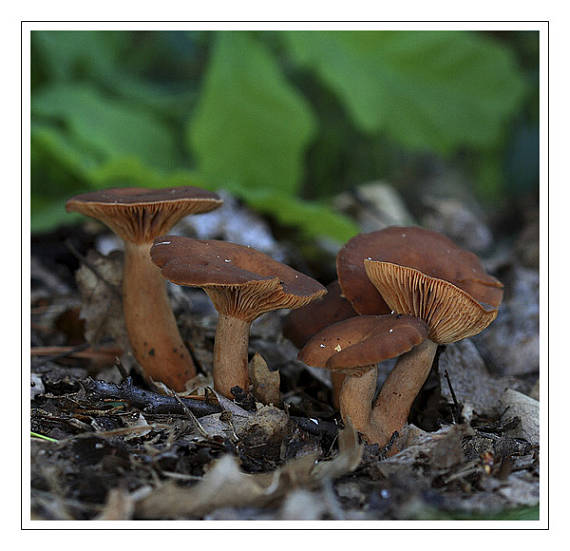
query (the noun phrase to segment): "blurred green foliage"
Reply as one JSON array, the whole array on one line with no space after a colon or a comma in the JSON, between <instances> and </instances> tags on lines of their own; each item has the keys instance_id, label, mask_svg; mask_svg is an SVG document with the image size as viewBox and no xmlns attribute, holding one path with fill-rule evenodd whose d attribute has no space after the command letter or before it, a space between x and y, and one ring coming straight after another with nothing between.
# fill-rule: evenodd
<instances>
[{"instance_id":1,"label":"blurred green foliage","mask_svg":"<svg viewBox=\"0 0 570 551\"><path fill-rule=\"evenodd\" d=\"M228 189L253 207L309 236L326 236L342 242L357 232L355 223L328 207L330 195L368 179L397 179L392 167L405 155L435 155L452 161L464 159L481 191L491 198L517 191L504 184L509 174L527 188L536 185L538 111L530 108L538 103L537 33L505 33L497 35L474 32L425 31L197 32L33 31L32 36L32 231L43 231L74 219L64 213L64 201L75 193L112 186L138 186L157 187L190 184L212 189ZM518 161L522 154L527 161L521 170Z\"/></svg>"}]
</instances>

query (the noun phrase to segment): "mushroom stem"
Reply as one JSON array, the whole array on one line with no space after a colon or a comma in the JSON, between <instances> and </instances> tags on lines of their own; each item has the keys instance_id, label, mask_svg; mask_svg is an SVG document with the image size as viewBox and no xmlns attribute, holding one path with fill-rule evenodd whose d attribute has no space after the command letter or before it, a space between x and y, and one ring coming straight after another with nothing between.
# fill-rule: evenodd
<instances>
[{"instance_id":1,"label":"mushroom stem","mask_svg":"<svg viewBox=\"0 0 570 551\"><path fill-rule=\"evenodd\" d=\"M394 431L401 431L407 420L413 402L427 378L430 372L437 348L437 344L427 338L423 343L417 346L399 358L397 363L386 379L375 402L372 412L371 421L385 436L385 441L376 441L381 447L386 445Z\"/></svg>"},{"instance_id":2,"label":"mushroom stem","mask_svg":"<svg viewBox=\"0 0 570 551\"><path fill-rule=\"evenodd\" d=\"M345 375L338 398L341 415L344 420L349 417L353 426L360 432L366 435L370 420L372 401L375 393L377 376L377 366L371 366L361 375Z\"/></svg>"},{"instance_id":3,"label":"mushroom stem","mask_svg":"<svg viewBox=\"0 0 570 551\"><path fill-rule=\"evenodd\" d=\"M167 296L166 285L159 268L151 262L149 251L152 243L136 244L125 241L125 258L123 280L123 309L128 336L134 356L142 368L145 376L164 383L176 391L183 391L187 381L196 375L196 370L191 357L181 337Z\"/></svg>"},{"instance_id":4,"label":"mushroom stem","mask_svg":"<svg viewBox=\"0 0 570 551\"><path fill-rule=\"evenodd\" d=\"M214 349L213 376L215 390L229 398L233 398L231 391L233 387L238 386L245 391L248 391L249 384L248 369L248 352L249 332L251 323L225 314L219 313Z\"/></svg>"},{"instance_id":5,"label":"mushroom stem","mask_svg":"<svg viewBox=\"0 0 570 551\"><path fill-rule=\"evenodd\" d=\"M334 370L331 374L332 394L332 401L334 409L339 409L339 403L340 397L339 399L340 394L344 381L347 376L345 373L339 372L334 372Z\"/></svg>"}]
</instances>

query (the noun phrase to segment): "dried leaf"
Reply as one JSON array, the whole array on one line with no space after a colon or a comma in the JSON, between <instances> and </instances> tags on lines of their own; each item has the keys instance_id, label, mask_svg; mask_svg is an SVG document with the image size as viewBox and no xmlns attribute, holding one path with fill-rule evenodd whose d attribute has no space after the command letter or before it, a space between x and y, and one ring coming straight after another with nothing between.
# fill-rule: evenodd
<instances>
[{"instance_id":1,"label":"dried leaf","mask_svg":"<svg viewBox=\"0 0 570 551\"><path fill-rule=\"evenodd\" d=\"M127 440L140 437L145 435L151 432L152 428L147 422L142 413L139 413L137 417L133 418L129 418L128 416L123 417L123 421L125 422L126 426L132 428L135 432L132 434L127 435L124 439Z\"/></svg>"},{"instance_id":2,"label":"dried leaf","mask_svg":"<svg viewBox=\"0 0 570 551\"><path fill-rule=\"evenodd\" d=\"M31 394L31 400L34 400L39 394L40 396L45 392L45 388L41 376L35 373L31 373L31 378L30 388Z\"/></svg>"},{"instance_id":3,"label":"dried leaf","mask_svg":"<svg viewBox=\"0 0 570 551\"><path fill-rule=\"evenodd\" d=\"M351 424L347 420L345 429L339 432L339 453L333 460L319 463L314 467L313 476L319 480L336 477L347 472L351 472L357 468L362 458L364 446L358 441L358 433Z\"/></svg>"},{"instance_id":4,"label":"dried leaf","mask_svg":"<svg viewBox=\"0 0 570 551\"><path fill-rule=\"evenodd\" d=\"M473 434L473 429L468 425L447 425L434 432L426 432L412 425L406 426L397 442L397 444L401 451L378 464L378 469L384 476L403 471L414 465L420 456L429 464L434 472L438 470L445 470L459 463L464 460L464 455L462 444L464 438Z\"/></svg>"},{"instance_id":5,"label":"dried leaf","mask_svg":"<svg viewBox=\"0 0 570 551\"><path fill-rule=\"evenodd\" d=\"M150 519L159 518L175 518L204 515L220 507L262 506L289 493L296 488L319 486L325 478L340 476L356 468L362 455L363 446L359 444L356 431L350 426L339 434L339 454L333 460L316 464L317 454L308 454L289 461L282 467L271 473L249 474L240 471L238 461L235 457L227 455L217 460L201 481L190 488L182 488L171 482L165 484L137 503L136 512L138 517Z\"/></svg>"},{"instance_id":6,"label":"dried leaf","mask_svg":"<svg viewBox=\"0 0 570 551\"><path fill-rule=\"evenodd\" d=\"M132 519L135 504L133 497L128 494L124 489L114 488L109 491L107 496L107 500L103 510L96 518L96 520L128 520Z\"/></svg>"},{"instance_id":7,"label":"dried leaf","mask_svg":"<svg viewBox=\"0 0 570 551\"><path fill-rule=\"evenodd\" d=\"M127 335L123 315L120 291L122 280L123 265L122 254L116 251L106 257L91 249L87 256L87 260L91 268L83 264L76 272L76 280L80 292L82 304L80 314L80 318L85 320L85 338L91 345L97 345L106 337L110 338L125 351L129 349ZM96 270L96 274L92 269Z\"/></svg>"},{"instance_id":8,"label":"dried leaf","mask_svg":"<svg viewBox=\"0 0 570 551\"><path fill-rule=\"evenodd\" d=\"M490 375L478 350L470 339L465 339L459 342L447 345L439 358L439 372L442 395L450 404L453 400L445 373L447 373L457 400L464 406L461 414L469 421L473 411L480 413L498 413L498 409L500 398L507 384L506 380L498 379Z\"/></svg>"},{"instance_id":9,"label":"dried leaf","mask_svg":"<svg viewBox=\"0 0 570 551\"><path fill-rule=\"evenodd\" d=\"M264 359L259 353L256 352L249 363L249 376L253 387L252 392L256 399L263 404L273 404L278 405L280 402L280 376L279 371L270 371Z\"/></svg>"},{"instance_id":10,"label":"dried leaf","mask_svg":"<svg viewBox=\"0 0 570 551\"><path fill-rule=\"evenodd\" d=\"M214 394L215 394L219 404L224 411L228 411L237 416L244 417L248 417L253 414L237 405L236 403L214 390L213 389Z\"/></svg>"},{"instance_id":11,"label":"dried leaf","mask_svg":"<svg viewBox=\"0 0 570 551\"><path fill-rule=\"evenodd\" d=\"M279 516L280 520L319 520L326 511L325 503L323 501L323 497L318 493L312 492L302 489L297 489L289 493L282 506Z\"/></svg>"},{"instance_id":12,"label":"dried leaf","mask_svg":"<svg viewBox=\"0 0 570 551\"><path fill-rule=\"evenodd\" d=\"M540 444L540 403L536 400L519 392L512 389L506 390L501 399L503 406L508 409L506 415L509 417L519 417L521 422L514 428L506 433L510 436L522 438L534 445Z\"/></svg>"},{"instance_id":13,"label":"dried leaf","mask_svg":"<svg viewBox=\"0 0 570 551\"><path fill-rule=\"evenodd\" d=\"M251 504L263 497L264 487L257 482L255 475L251 475L241 472L237 460L228 454L217 461L204 477L202 481L190 488L182 488L171 482L165 484L137 504L137 516L144 518L175 518L179 517L201 515L222 506L235 506Z\"/></svg>"}]
</instances>

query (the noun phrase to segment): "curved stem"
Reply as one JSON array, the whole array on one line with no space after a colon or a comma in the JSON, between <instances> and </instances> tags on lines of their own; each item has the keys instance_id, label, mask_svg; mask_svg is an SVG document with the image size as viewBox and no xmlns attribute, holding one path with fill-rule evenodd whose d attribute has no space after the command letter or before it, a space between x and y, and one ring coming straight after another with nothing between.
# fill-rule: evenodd
<instances>
[{"instance_id":1,"label":"curved stem","mask_svg":"<svg viewBox=\"0 0 570 551\"><path fill-rule=\"evenodd\" d=\"M350 375L346 375L342 384L339 395L339 407L343 420L349 417L354 428L365 435L369 424L372 406L372 400L376 389L377 371L377 366L371 366L367 371L360 376Z\"/></svg>"},{"instance_id":2,"label":"curved stem","mask_svg":"<svg viewBox=\"0 0 570 551\"><path fill-rule=\"evenodd\" d=\"M180 335L166 292L166 285L159 268L151 262L149 252L152 244L136 244L125 242L125 260L123 280L123 307L127 331L134 356L142 368L145 376L164 383L176 391L183 391L187 381L196 375L196 370L191 357Z\"/></svg>"},{"instance_id":3,"label":"curved stem","mask_svg":"<svg viewBox=\"0 0 570 551\"><path fill-rule=\"evenodd\" d=\"M438 345L427 338L424 342L400 357L396 365L388 376L382 387L372 410L371 420L378 430L385 435L385 441L376 442L382 447L386 445L394 431L401 431L407 420L413 402L427 378L430 372Z\"/></svg>"},{"instance_id":4,"label":"curved stem","mask_svg":"<svg viewBox=\"0 0 570 551\"><path fill-rule=\"evenodd\" d=\"M238 386L247 392L249 387L248 366L248 348L250 323L224 314L219 313L214 349L214 362L213 369L214 389L232 400L231 388Z\"/></svg>"}]
</instances>

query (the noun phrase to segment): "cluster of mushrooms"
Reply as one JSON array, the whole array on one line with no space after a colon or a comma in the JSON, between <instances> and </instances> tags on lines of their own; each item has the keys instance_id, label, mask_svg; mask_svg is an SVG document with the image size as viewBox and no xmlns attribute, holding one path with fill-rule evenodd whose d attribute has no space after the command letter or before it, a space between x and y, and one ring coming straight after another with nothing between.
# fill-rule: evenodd
<instances>
[{"instance_id":1,"label":"cluster of mushrooms","mask_svg":"<svg viewBox=\"0 0 570 551\"><path fill-rule=\"evenodd\" d=\"M215 193L189 186L164 189L120 188L77 195L67 202L66 208L102 221L124 241L123 309L131 349L147 380L160 381L175 391L185 391L186 383L196 375L196 367L180 335L166 292L165 279L182 286L201 287L208 295L219 314L214 347L213 380L216 391L230 398L235 387L248 391L248 348L250 323L262 314L276 309L291 309L283 333L300 348L299 359L308 365L331 370L334 404L368 442L385 446L406 423L413 401L429 375L438 344L451 343L481 332L496 318L503 293L502 283L486 273L479 259L441 234L417 227L395 227L357 236L346 243L337 256L337 280L328 287L254 249L229 242L165 235L179 220L187 215L208 212L221 206L222 200ZM385 381L375 401L378 362L400 357Z\"/></svg>"}]
</instances>

